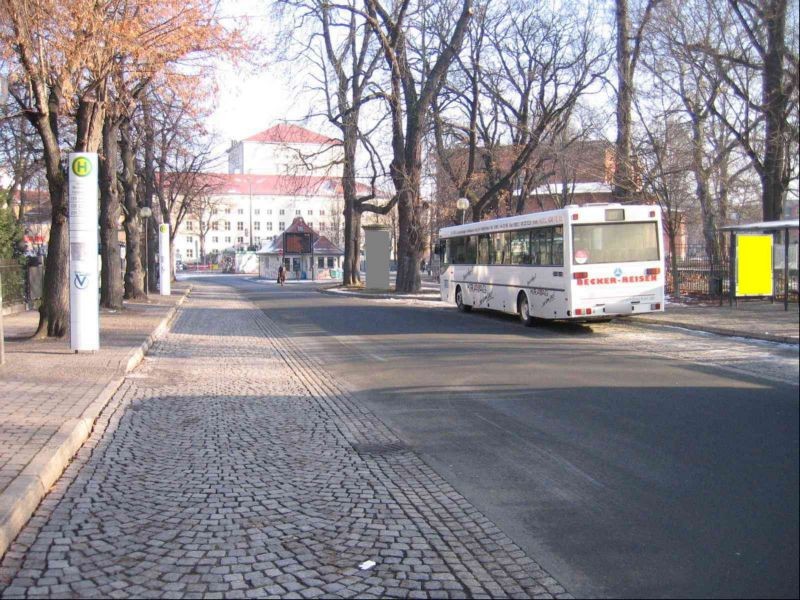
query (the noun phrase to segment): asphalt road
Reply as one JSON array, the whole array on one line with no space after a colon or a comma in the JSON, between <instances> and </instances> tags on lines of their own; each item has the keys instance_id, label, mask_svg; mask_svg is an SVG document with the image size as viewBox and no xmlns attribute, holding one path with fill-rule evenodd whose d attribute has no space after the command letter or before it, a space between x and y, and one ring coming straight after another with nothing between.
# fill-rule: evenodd
<instances>
[{"instance_id":1,"label":"asphalt road","mask_svg":"<svg viewBox=\"0 0 800 600\"><path fill-rule=\"evenodd\" d=\"M278 286L233 278L228 279L300 343L303 349L348 385L352 392L425 460L577 596L656 597L798 597L798 386L739 375L713 366L643 355L614 339L614 325L595 328L561 325L527 329L510 317L489 313L462 314L453 309L429 308L323 295L304 285Z\"/></svg>"}]
</instances>

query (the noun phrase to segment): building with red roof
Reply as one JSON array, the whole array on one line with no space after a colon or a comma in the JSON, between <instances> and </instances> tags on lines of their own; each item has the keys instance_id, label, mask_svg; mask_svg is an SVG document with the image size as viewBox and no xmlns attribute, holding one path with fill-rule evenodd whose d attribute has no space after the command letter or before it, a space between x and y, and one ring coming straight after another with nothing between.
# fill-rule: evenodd
<instances>
[{"instance_id":1,"label":"building with red roof","mask_svg":"<svg viewBox=\"0 0 800 600\"><path fill-rule=\"evenodd\" d=\"M342 169L341 164L342 150L340 141L297 125L282 123L232 143L228 151L228 173L207 173L208 183L206 188L212 192L203 209L189 212L177 233L174 246L175 258L186 264L206 262L208 257L229 252L253 251L269 245L300 217L305 225L335 248L342 236L343 191L341 181ZM255 261L251 262L245 272L255 272ZM367 186L359 185L360 191L367 193Z\"/></svg>"},{"instance_id":2,"label":"building with red roof","mask_svg":"<svg viewBox=\"0 0 800 600\"><path fill-rule=\"evenodd\" d=\"M296 217L288 228L257 252L259 259L259 277L269 279L277 279L279 266L283 264L287 279L309 279L316 280L336 278L340 277L342 250L327 238L315 231L300 217Z\"/></svg>"}]
</instances>

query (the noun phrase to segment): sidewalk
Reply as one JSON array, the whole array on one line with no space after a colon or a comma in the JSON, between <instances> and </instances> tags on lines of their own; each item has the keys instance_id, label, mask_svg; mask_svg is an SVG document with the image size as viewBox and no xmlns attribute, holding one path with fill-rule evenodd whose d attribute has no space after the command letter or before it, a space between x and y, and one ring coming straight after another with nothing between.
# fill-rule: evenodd
<instances>
[{"instance_id":1,"label":"sidewalk","mask_svg":"<svg viewBox=\"0 0 800 600\"><path fill-rule=\"evenodd\" d=\"M664 313L655 313L631 318L631 321L650 324L675 326L722 335L756 339L774 342L796 344L800 341L800 322L798 304L790 302L788 311L784 310L782 303L765 301L739 301L738 306L730 307L727 303L722 306L715 304L686 305L682 304L668 304Z\"/></svg>"},{"instance_id":2,"label":"sidewalk","mask_svg":"<svg viewBox=\"0 0 800 600\"><path fill-rule=\"evenodd\" d=\"M68 338L36 340L23 339L34 331L38 322L38 312L30 311L5 317L6 364L0 367L0 524L0 557L91 432L96 417L123 381L124 375L138 364L153 341L165 331L179 304L183 302L190 289L189 285L177 283L170 298L152 295L147 303L126 303L124 311L101 311L100 353L76 354L71 352Z\"/></svg>"}]
</instances>

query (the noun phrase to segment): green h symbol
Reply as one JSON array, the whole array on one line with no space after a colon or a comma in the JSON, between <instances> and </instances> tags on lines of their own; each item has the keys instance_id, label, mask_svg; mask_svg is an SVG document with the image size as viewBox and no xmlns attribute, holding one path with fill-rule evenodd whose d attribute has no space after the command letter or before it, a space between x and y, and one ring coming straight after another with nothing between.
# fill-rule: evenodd
<instances>
[{"instance_id":1,"label":"green h symbol","mask_svg":"<svg viewBox=\"0 0 800 600\"><path fill-rule=\"evenodd\" d=\"M81 177L87 176L91 173L92 167L91 161L87 157L79 156L73 160L72 166L72 170L75 175Z\"/></svg>"}]
</instances>

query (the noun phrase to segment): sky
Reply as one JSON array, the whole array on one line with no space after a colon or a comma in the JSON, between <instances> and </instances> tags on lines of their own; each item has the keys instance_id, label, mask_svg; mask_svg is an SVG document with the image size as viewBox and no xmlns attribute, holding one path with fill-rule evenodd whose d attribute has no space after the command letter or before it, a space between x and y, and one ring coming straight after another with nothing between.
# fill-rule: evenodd
<instances>
[{"instance_id":1,"label":"sky","mask_svg":"<svg viewBox=\"0 0 800 600\"><path fill-rule=\"evenodd\" d=\"M314 104L308 91L304 91L307 74L296 60L293 64L282 63L273 59L265 52L259 54L258 60L264 64L259 65L219 63L215 74L218 90L216 101L217 107L208 120L209 129L218 135L222 152L229 147L232 140L240 140L266 129L280 122L291 121L302 124ZM268 16L269 0L223 0L222 9L226 14L237 17L246 16L249 22L249 30L269 47L274 35L274 26ZM317 119L310 128L335 137L336 131Z\"/></svg>"}]
</instances>

